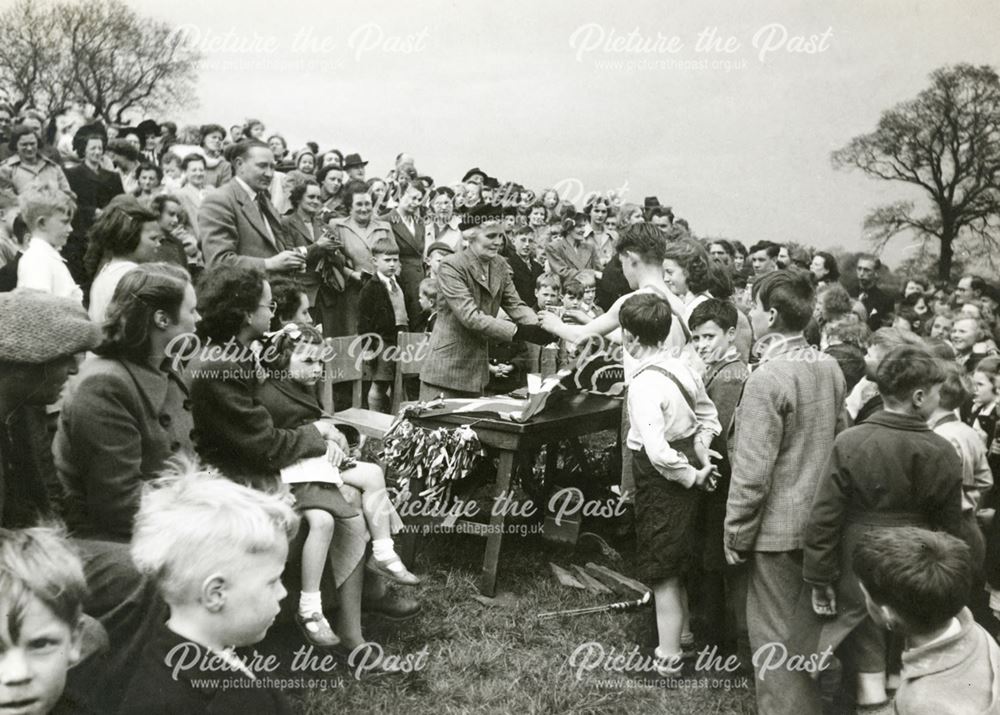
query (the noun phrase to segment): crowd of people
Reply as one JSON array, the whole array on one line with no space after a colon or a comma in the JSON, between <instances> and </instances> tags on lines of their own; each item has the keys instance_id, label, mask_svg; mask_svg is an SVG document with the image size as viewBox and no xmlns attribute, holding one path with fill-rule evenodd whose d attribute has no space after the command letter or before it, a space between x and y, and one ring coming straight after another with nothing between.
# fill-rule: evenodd
<instances>
[{"instance_id":1,"label":"crowd of people","mask_svg":"<svg viewBox=\"0 0 1000 715\"><path fill-rule=\"evenodd\" d=\"M853 261L856 280L842 282L837 256L791 244L700 238L654 196L634 204L615 194L593 193L578 207L551 189L534 190L473 167L455 183L436 182L402 152L385 178L369 178L362 156L309 143L295 151L261 122L181 128L148 120L133 128L88 124L62 134L38 112L0 110L0 377L0 603L9 615L0 636L5 651L59 651L45 670L0 659L0 706L34 705L32 712L286 712L283 695L265 688L203 689L194 677L172 678L165 655L186 642L225 665L235 680L255 677L230 650L262 640L288 590L299 595L288 607L305 643L346 653L364 643L363 610L404 622L420 613L420 603L397 588L419 584L393 542L401 527L380 466L360 460L355 435L336 426L320 400L327 338L361 335L367 340L364 407L384 411L406 396L392 395L395 365L386 352L401 332L426 333L429 351L420 374L419 399L508 394L544 368L545 346L567 367L596 345L621 357L625 378L620 499L632 505L639 574L653 589L657 627L652 661L658 677L682 677L702 644L716 644L753 662L759 713L820 713L822 680L794 667L768 669L761 651L776 643L801 657L836 651L842 688L858 712L993 712L1000 692L1000 651L993 640L1000 610L1000 531L993 483L1000 465L997 406L1000 383L1000 288L977 275L964 275L954 287L910 275L898 297L881 287L882 265L870 254Z\"/></svg>"}]
</instances>

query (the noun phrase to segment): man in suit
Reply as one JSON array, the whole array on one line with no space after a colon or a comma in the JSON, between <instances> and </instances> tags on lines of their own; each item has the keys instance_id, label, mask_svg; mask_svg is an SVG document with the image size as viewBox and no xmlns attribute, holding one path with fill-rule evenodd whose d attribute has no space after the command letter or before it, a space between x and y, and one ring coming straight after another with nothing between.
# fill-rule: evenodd
<instances>
[{"instance_id":1,"label":"man in suit","mask_svg":"<svg viewBox=\"0 0 1000 715\"><path fill-rule=\"evenodd\" d=\"M418 213L419 206L425 195L425 188L421 182L413 181L407 185L399 199L398 207L389 212L386 218L391 227L394 240L399 249L400 270L399 281L404 296L407 313L410 317L410 327L415 330L420 313L419 300L419 285L424 277L425 227Z\"/></svg>"},{"instance_id":2,"label":"man in suit","mask_svg":"<svg viewBox=\"0 0 1000 715\"><path fill-rule=\"evenodd\" d=\"M894 318L894 298L877 287L878 273L882 265L874 256L863 255L857 260L856 273L858 281L858 290L855 296L863 305L868 316L867 321L869 328L874 331L882 327L887 327L891 325Z\"/></svg>"},{"instance_id":3,"label":"man in suit","mask_svg":"<svg viewBox=\"0 0 1000 715\"><path fill-rule=\"evenodd\" d=\"M498 253L502 242L502 228L498 222L486 222L474 231L467 249L447 258L442 262L438 278L438 316L430 341L430 353L421 372L420 400L430 400L442 393L445 397L474 397L482 394L489 380L488 342L530 341L542 345L554 342L556 338L539 327L537 314L523 303L514 287L509 266ZM513 322L496 317L501 307Z\"/></svg>"},{"instance_id":4,"label":"man in suit","mask_svg":"<svg viewBox=\"0 0 1000 715\"><path fill-rule=\"evenodd\" d=\"M255 140L245 140L234 146L230 153L235 175L231 181L205 197L198 211L198 225L207 268L225 264L234 264L274 273L292 273L300 271L305 265L305 258L300 251L285 249L283 229L275 209L267 196L274 174L274 154L265 143Z\"/></svg>"}]
</instances>

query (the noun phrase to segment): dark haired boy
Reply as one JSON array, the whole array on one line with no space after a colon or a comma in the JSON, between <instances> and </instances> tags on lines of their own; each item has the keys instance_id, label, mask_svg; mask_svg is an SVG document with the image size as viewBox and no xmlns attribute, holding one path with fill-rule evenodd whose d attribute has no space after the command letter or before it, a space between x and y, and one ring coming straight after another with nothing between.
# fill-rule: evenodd
<instances>
[{"instance_id":1,"label":"dark haired boy","mask_svg":"<svg viewBox=\"0 0 1000 715\"><path fill-rule=\"evenodd\" d=\"M511 268L513 283L518 294L526 304L532 304L534 297L536 280L544 273L544 266L535 260L534 229L525 225L515 231L511 240L513 249L506 258Z\"/></svg>"},{"instance_id":2,"label":"dark haired boy","mask_svg":"<svg viewBox=\"0 0 1000 715\"><path fill-rule=\"evenodd\" d=\"M863 596L850 563L854 548L881 527L917 526L945 531L962 536L962 463L949 442L929 429L927 421L938 407L940 389L946 375L936 358L923 347L905 346L891 350L877 367L876 380L885 408L836 438L829 465L820 483L809 514L804 547L803 579L812 586L813 609L819 616L837 616L824 624L817 651L836 647L846 667L857 675L856 696L858 705L876 707L886 702L886 645L884 633L868 616Z\"/></svg>"},{"instance_id":3,"label":"dark haired boy","mask_svg":"<svg viewBox=\"0 0 1000 715\"><path fill-rule=\"evenodd\" d=\"M682 359L669 352L669 334L674 317L671 306L663 297L641 292L625 300L619 311L624 349L636 363L627 399L630 422L626 440L636 485L635 508L636 532L641 578L653 588L658 635L657 670L662 676L679 674L683 641L691 640L686 590L687 580L698 562L696 544L702 488L711 488L708 481L715 468L709 461L709 445L721 430L717 411L699 378Z\"/></svg>"},{"instance_id":4,"label":"dark haired boy","mask_svg":"<svg viewBox=\"0 0 1000 715\"><path fill-rule=\"evenodd\" d=\"M693 346L707 368L702 378L708 395L716 407L722 430L712 442L711 449L723 456L718 462L719 476L718 488L706 496L700 521L702 533L702 579L698 602L704 623L706 640L713 644L738 644L746 651L746 581L744 572L731 569L727 571L723 545L723 534L731 470L728 454L727 434L744 384L749 376L749 369L735 345L737 322L737 308L727 301L711 298L697 305L688 320Z\"/></svg>"},{"instance_id":5,"label":"dark haired boy","mask_svg":"<svg viewBox=\"0 0 1000 715\"><path fill-rule=\"evenodd\" d=\"M398 331L408 331L409 323L404 294L396 278L400 270L399 248L393 240L378 240L372 247L373 263L376 272L365 282L360 291L358 307L359 316L358 329L360 335L367 336L364 345L366 350L372 351L366 360L366 371L371 382L368 394L369 407L373 410L388 412L390 408L389 391L395 376L395 364L385 358L386 347L398 345Z\"/></svg>"},{"instance_id":6,"label":"dark haired boy","mask_svg":"<svg viewBox=\"0 0 1000 715\"><path fill-rule=\"evenodd\" d=\"M759 345L766 344L757 367L749 376L736 410L730 445L732 472L725 527L725 554L730 565L750 560L747 617L751 647L756 650L768 644L787 643L793 630L802 631L792 619L801 596L805 595L801 569L807 506L811 503L840 427L845 388L844 378L835 360L807 344L802 332L811 317L815 295L807 272L794 269L775 271L759 277L753 284L753 304L749 317ZM759 712L794 712L800 715L821 712L816 686L808 674L782 667L758 678L756 690Z\"/></svg>"},{"instance_id":7,"label":"dark haired boy","mask_svg":"<svg viewBox=\"0 0 1000 715\"><path fill-rule=\"evenodd\" d=\"M874 532L854 550L853 563L870 617L882 627L905 637L900 687L896 693L892 711L900 715L960 715L1000 712L1000 649L988 633L974 621L967 607L974 576L974 570L967 545L952 536L912 527L902 527Z\"/></svg>"}]
</instances>

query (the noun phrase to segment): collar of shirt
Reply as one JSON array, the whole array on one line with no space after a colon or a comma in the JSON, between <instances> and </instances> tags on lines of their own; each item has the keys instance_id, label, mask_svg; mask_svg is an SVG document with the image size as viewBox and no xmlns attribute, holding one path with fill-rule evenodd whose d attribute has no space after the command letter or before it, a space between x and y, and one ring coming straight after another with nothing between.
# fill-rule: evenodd
<instances>
[{"instance_id":1,"label":"collar of shirt","mask_svg":"<svg viewBox=\"0 0 1000 715\"><path fill-rule=\"evenodd\" d=\"M675 366L675 358L665 351L661 350L646 357L636 362L635 369L632 374L636 375L642 370L652 365L659 365L674 373Z\"/></svg>"},{"instance_id":2,"label":"collar of shirt","mask_svg":"<svg viewBox=\"0 0 1000 715\"><path fill-rule=\"evenodd\" d=\"M708 367L712 367L716 364L731 362L740 358L739 352L734 345L730 345L726 352L716 361Z\"/></svg>"},{"instance_id":3,"label":"collar of shirt","mask_svg":"<svg viewBox=\"0 0 1000 715\"><path fill-rule=\"evenodd\" d=\"M394 277L387 276L376 270L376 274L389 291L392 291L395 285L399 285L396 282Z\"/></svg>"},{"instance_id":4,"label":"collar of shirt","mask_svg":"<svg viewBox=\"0 0 1000 715\"><path fill-rule=\"evenodd\" d=\"M256 202L257 198L257 192L253 191L249 185L245 181L238 177L234 177L234 179L238 185L244 189L244 190L249 196L252 201Z\"/></svg>"},{"instance_id":5,"label":"collar of shirt","mask_svg":"<svg viewBox=\"0 0 1000 715\"><path fill-rule=\"evenodd\" d=\"M65 262L61 254L56 248L46 241L40 238L32 237L29 241L28 247L36 251L44 253L48 256L53 257Z\"/></svg>"},{"instance_id":6,"label":"collar of shirt","mask_svg":"<svg viewBox=\"0 0 1000 715\"><path fill-rule=\"evenodd\" d=\"M770 360L775 359L790 352L807 348L808 344L803 335L796 335L791 337L781 336L775 336L766 344L761 352L759 363L763 363Z\"/></svg>"}]
</instances>

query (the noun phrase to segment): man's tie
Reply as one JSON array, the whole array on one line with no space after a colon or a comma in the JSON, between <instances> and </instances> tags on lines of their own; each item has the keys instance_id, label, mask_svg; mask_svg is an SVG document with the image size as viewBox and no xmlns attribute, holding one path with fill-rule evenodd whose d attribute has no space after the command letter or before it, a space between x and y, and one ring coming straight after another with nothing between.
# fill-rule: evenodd
<instances>
[{"instance_id":1,"label":"man's tie","mask_svg":"<svg viewBox=\"0 0 1000 715\"><path fill-rule=\"evenodd\" d=\"M281 229L277 222L273 217L269 208L267 196L264 192L258 192L255 196L256 203L265 222L268 227L276 245L279 251L283 251L284 247L282 239Z\"/></svg>"},{"instance_id":2,"label":"man's tie","mask_svg":"<svg viewBox=\"0 0 1000 715\"><path fill-rule=\"evenodd\" d=\"M390 293L397 293L399 289L397 282L395 277L390 277Z\"/></svg>"}]
</instances>

